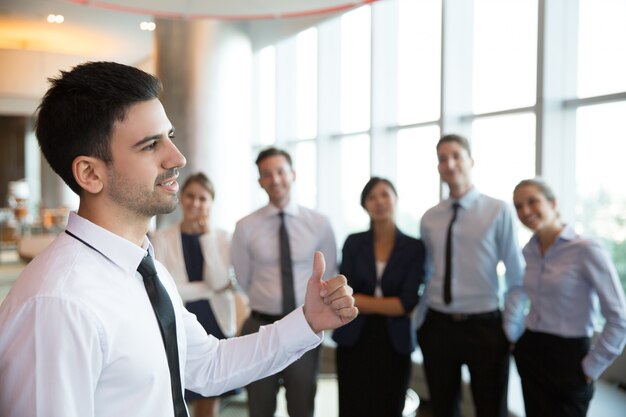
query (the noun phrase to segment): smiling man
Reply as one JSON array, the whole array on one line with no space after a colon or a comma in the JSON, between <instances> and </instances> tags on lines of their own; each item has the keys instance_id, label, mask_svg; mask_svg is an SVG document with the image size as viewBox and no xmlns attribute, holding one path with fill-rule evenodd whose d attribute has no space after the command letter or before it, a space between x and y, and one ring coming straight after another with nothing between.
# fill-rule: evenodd
<instances>
[{"instance_id":1,"label":"smiling man","mask_svg":"<svg viewBox=\"0 0 626 417\"><path fill-rule=\"evenodd\" d=\"M219 341L206 333L194 316L185 310L169 272L153 258L154 253L146 234L152 216L170 212L177 206L178 170L185 165L185 159L175 146L173 128L158 98L162 86L156 78L130 66L101 62L80 65L54 79L38 110L37 136L43 153L51 166L81 199L78 211L70 215L66 231L27 266L0 307L0 416L74 417L109 416L157 417L188 416L181 394L186 386L205 395L215 395L277 372L320 343L322 330L335 328L353 319L357 312L344 276L337 276L323 283L324 258L316 253L303 307L254 335Z\"/></svg>"},{"instance_id":2,"label":"smiling man","mask_svg":"<svg viewBox=\"0 0 626 417\"><path fill-rule=\"evenodd\" d=\"M522 288L523 264L512 213L506 203L480 193L473 185L472 172L474 164L468 140L460 135L451 134L442 137L436 146L439 176L449 187L450 197L427 211L421 221L421 237L426 247L429 282L420 303L419 311L425 319L417 335L424 359L424 367L435 417L455 417L460 415L461 381L461 366L466 364L471 374L471 388L477 417L508 417L507 394L510 344L515 342L523 330L523 312L526 298ZM506 267L506 288L501 291L496 267L501 260ZM505 294L504 303L499 298L500 292Z\"/></svg>"},{"instance_id":3,"label":"smiling man","mask_svg":"<svg viewBox=\"0 0 626 417\"><path fill-rule=\"evenodd\" d=\"M252 313L242 327L242 334L254 333L262 326L277 321L303 303L313 254L317 251L323 252L327 260L327 277L335 271L336 255L336 242L329 220L324 216L292 201L291 188L296 177L290 156L286 151L271 147L260 152L256 161L259 173L259 184L268 195L269 203L238 222L232 240L231 255L237 279L249 297ZM250 384L247 388L248 396L248 406L250 417L273 417L276 406L276 397L281 381L286 390L287 407L290 417L312 417L314 413L314 404L319 363L319 347L309 352L282 372Z\"/></svg>"}]
</instances>

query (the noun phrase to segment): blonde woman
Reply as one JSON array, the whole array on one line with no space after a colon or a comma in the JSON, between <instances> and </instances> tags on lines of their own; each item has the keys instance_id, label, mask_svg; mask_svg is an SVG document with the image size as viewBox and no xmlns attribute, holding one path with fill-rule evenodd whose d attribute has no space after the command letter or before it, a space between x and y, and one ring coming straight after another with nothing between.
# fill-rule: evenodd
<instances>
[{"instance_id":1,"label":"blonde woman","mask_svg":"<svg viewBox=\"0 0 626 417\"><path fill-rule=\"evenodd\" d=\"M606 250L597 241L578 235L571 226L565 224L560 218L554 193L542 179L529 179L521 182L515 187L513 199L520 221L535 233L523 250L526 263L524 288L530 300L530 309L525 321L525 332L516 344L514 354L521 379L527 417L580 417L585 416L594 390L593 383L621 352L626 341L626 304L619 278ZM597 295L605 323L598 338L592 343L594 302Z\"/></svg>"}]
</instances>

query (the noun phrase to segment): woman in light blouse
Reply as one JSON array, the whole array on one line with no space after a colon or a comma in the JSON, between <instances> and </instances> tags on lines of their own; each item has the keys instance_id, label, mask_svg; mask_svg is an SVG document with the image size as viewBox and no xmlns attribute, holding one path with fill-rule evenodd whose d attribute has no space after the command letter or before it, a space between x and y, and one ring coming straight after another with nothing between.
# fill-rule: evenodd
<instances>
[{"instance_id":1,"label":"woman in light blouse","mask_svg":"<svg viewBox=\"0 0 626 417\"><path fill-rule=\"evenodd\" d=\"M230 236L226 231L210 226L210 213L215 195L213 183L202 173L197 173L188 177L182 188L180 200L183 213L182 222L163 229L157 230L151 240L158 260L164 264L176 282L177 288L188 311L193 312L206 331L216 337L221 339L235 335L236 326L235 319L235 304L230 277ZM205 398L191 391L186 391L185 400L193 403L194 417L216 417L219 410L219 397Z\"/></svg>"},{"instance_id":2,"label":"woman in light blouse","mask_svg":"<svg viewBox=\"0 0 626 417\"><path fill-rule=\"evenodd\" d=\"M626 304L619 278L607 252L599 242L579 235L560 219L554 194L545 182L538 178L521 181L515 188L513 198L518 217L525 226L535 232L523 251L527 266L523 283L530 301L530 308L525 322L526 330L516 345L514 353L522 384L526 413L527 417L585 416L594 390L593 382L622 352L626 339ZM597 339L592 344L594 303L597 296L605 323Z\"/></svg>"}]
</instances>

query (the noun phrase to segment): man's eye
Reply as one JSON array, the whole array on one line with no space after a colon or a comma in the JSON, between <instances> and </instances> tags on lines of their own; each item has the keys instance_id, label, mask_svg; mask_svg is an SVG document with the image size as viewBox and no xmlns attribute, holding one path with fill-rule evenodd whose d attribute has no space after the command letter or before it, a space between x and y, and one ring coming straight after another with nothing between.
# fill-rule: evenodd
<instances>
[{"instance_id":1,"label":"man's eye","mask_svg":"<svg viewBox=\"0 0 626 417\"><path fill-rule=\"evenodd\" d=\"M176 136L174 131L172 131L168 133L168 138L170 139L174 139Z\"/></svg>"},{"instance_id":2,"label":"man's eye","mask_svg":"<svg viewBox=\"0 0 626 417\"><path fill-rule=\"evenodd\" d=\"M157 141L156 141L151 142L151 143L144 147L144 150L153 150L155 149L157 145Z\"/></svg>"}]
</instances>

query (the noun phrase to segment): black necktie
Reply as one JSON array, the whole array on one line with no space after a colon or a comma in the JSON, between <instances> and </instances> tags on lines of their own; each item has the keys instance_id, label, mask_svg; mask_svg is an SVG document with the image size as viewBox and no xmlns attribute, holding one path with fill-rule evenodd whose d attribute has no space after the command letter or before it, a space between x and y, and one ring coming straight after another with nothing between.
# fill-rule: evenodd
<instances>
[{"instance_id":1,"label":"black necktie","mask_svg":"<svg viewBox=\"0 0 626 417\"><path fill-rule=\"evenodd\" d=\"M295 298L293 276L293 269L289 243L288 235L285 223L285 213L280 211L279 215L281 219L280 232L280 261L281 271L282 293L282 300L283 314L287 314L295 309Z\"/></svg>"},{"instance_id":2,"label":"black necktie","mask_svg":"<svg viewBox=\"0 0 626 417\"><path fill-rule=\"evenodd\" d=\"M188 417L182 392L177 342L175 316L172 303L165 289L158 278L155 266L151 257L148 253L142 260L137 270L142 275L145 287L159 325L165 348L169 367L174 410L174 417Z\"/></svg>"},{"instance_id":3,"label":"black necktie","mask_svg":"<svg viewBox=\"0 0 626 417\"><path fill-rule=\"evenodd\" d=\"M451 264L452 256L452 231L453 225L456 220L457 215L457 211L460 206L458 202L452 204L453 210L453 215L448 227L446 243L445 260L444 285L444 292L443 296L445 304L450 304L452 300L451 287L451 278L452 268Z\"/></svg>"}]
</instances>

